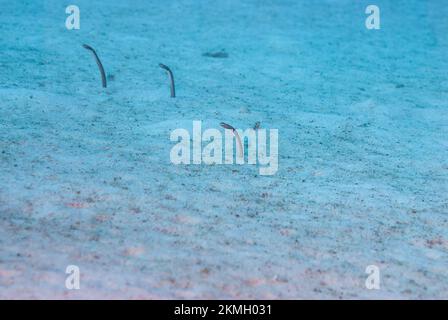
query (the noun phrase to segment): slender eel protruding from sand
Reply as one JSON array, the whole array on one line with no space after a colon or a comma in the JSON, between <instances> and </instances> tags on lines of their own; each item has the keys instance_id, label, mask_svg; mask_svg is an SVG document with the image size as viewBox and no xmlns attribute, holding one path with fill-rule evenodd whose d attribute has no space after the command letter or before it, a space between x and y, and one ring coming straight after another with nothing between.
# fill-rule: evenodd
<instances>
[{"instance_id":1,"label":"slender eel protruding from sand","mask_svg":"<svg viewBox=\"0 0 448 320\"><path fill-rule=\"evenodd\" d=\"M230 125L223 122L220 123L220 124L223 128L232 130L232 132L235 136L238 144L239 154L239 155L242 159L243 155L243 148L241 139L236 129Z\"/></svg>"},{"instance_id":2,"label":"slender eel protruding from sand","mask_svg":"<svg viewBox=\"0 0 448 320\"><path fill-rule=\"evenodd\" d=\"M175 96L175 87L173 74L169 67L161 63L159 63L159 66L163 69L167 71L170 81L170 85L171 97L174 98Z\"/></svg>"},{"instance_id":3,"label":"slender eel protruding from sand","mask_svg":"<svg viewBox=\"0 0 448 320\"><path fill-rule=\"evenodd\" d=\"M106 88L107 86L107 82L105 73L104 68L96 52L91 46L84 44L83 43L83 47L88 50L92 52L96 61L97 64L100 71L102 80L102 84L103 88Z\"/></svg>"}]
</instances>

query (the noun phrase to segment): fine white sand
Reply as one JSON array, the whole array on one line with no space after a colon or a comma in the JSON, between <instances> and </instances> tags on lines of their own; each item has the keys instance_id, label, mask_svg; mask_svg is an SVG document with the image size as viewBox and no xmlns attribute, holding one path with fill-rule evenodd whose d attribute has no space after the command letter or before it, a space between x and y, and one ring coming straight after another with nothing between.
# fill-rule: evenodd
<instances>
[{"instance_id":1,"label":"fine white sand","mask_svg":"<svg viewBox=\"0 0 448 320\"><path fill-rule=\"evenodd\" d=\"M444 1L376 0L382 11L382 30L370 31L364 27L366 1L267 1L245 0L213 1L182 0L178 1L75 1L81 10L81 31L65 29L65 1L12 1L0 0L0 298L88 298L218 298L222 299L257 298L344 298L448 298L448 58L448 8ZM261 176L254 165L174 165L170 163L170 130L191 127L193 120L203 120L203 128L219 128L221 120L243 130L260 121L262 127L279 129L279 171L273 176ZM96 49L109 76L109 88L102 90L99 71L90 52L81 47L84 42ZM65 289L66 265L78 265L81 272L81 290ZM374 264L381 269L381 290L367 290L365 267ZM173 69L178 97L170 99L167 74L158 67L160 61ZM202 54L224 50L229 57L213 58Z\"/></svg>"}]
</instances>

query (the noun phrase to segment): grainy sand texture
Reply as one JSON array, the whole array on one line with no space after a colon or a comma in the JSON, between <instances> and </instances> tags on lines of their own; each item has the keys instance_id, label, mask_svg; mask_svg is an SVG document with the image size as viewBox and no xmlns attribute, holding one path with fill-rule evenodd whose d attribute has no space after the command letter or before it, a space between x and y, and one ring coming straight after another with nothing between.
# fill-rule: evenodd
<instances>
[{"instance_id":1,"label":"grainy sand texture","mask_svg":"<svg viewBox=\"0 0 448 320\"><path fill-rule=\"evenodd\" d=\"M372 1L239 0L217 1L179 0L73 1L81 10L81 30L66 30L66 1L0 1L0 299L32 298L37 299L210 299L417 299L448 298L448 7L445 1L374 0L381 10L381 30L367 30L365 9ZM193 120L202 121L203 130L211 127L223 132L221 121L240 128L279 129L278 171L272 176L259 175L259 165L175 165L170 162L171 132L177 128L191 129ZM80 270L80 290L66 289L66 266L75 264ZM369 291L365 285L368 265L380 268L381 289ZM81 44L88 44L96 50L106 70L108 87L103 89L96 61ZM176 81L176 98L170 98L169 79L158 63L169 65Z\"/></svg>"}]
</instances>

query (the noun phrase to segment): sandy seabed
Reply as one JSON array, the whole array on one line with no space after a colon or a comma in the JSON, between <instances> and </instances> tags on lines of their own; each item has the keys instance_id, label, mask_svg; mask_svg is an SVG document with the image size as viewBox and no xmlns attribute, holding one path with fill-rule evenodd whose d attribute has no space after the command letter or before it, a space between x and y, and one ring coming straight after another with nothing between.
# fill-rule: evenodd
<instances>
[{"instance_id":1,"label":"sandy seabed","mask_svg":"<svg viewBox=\"0 0 448 320\"><path fill-rule=\"evenodd\" d=\"M0 1L0 248L0 299L31 298L77 299L82 298L208 299L273 298L296 299L448 298L448 70L448 8L443 1L375 1L381 9L381 30L367 30L364 25L366 1L257 1L253 0L205 1L75 1L81 10L81 30L65 29L65 4L60 1ZM221 120L244 130L259 121L262 128L279 130L279 170L274 176L261 176L255 165L173 165L170 161L170 132L177 128L191 128L192 120L201 120L204 128L219 128ZM108 88L102 90L97 65L82 43L94 46L102 60L109 78ZM81 290L65 289L66 265L80 266ZM381 290L366 290L366 266L375 265L381 269ZM169 65L176 78L177 98L170 98L166 73L157 64ZM216 58L205 53L226 52Z\"/></svg>"}]
</instances>

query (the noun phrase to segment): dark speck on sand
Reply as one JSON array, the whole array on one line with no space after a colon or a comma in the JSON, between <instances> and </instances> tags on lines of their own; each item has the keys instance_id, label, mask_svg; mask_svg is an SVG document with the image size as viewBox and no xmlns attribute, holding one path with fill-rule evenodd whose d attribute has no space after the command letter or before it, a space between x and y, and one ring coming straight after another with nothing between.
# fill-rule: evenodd
<instances>
[{"instance_id":1,"label":"dark speck on sand","mask_svg":"<svg viewBox=\"0 0 448 320\"><path fill-rule=\"evenodd\" d=\"M207 57L216 58L228 58L228 53L223 50L216 52L209 52L203 53L203 56Z\"/></svg>"}]
</instances>

